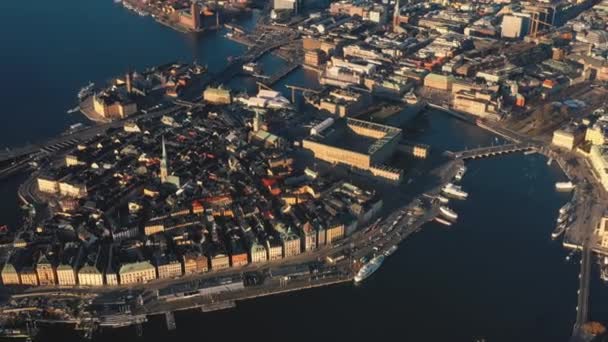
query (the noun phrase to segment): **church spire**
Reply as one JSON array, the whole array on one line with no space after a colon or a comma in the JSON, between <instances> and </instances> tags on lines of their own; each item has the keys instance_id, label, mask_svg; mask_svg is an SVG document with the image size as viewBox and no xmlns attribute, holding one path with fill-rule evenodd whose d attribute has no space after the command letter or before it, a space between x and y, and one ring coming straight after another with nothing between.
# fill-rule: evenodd
<instances>
[{"instance_id":1,"label":"church spire","mask_svg":"<svg viewBox=\"0 0 608 342\"><path fill-rule=\"evenodd\" d=\"M399 0L395 0L395 5L393 19L393 32L397 32L397 29L400 24L400 2Z\"/></svg>"},{"instance_id":2,"label":"church spire","mask_svg":"<svg viewBox=\"0 0 608 342\"><path fill-rule=\"evenodd\" d=\"M167 155L164 136L162 138L162 158L160 164L160 177L161 183L165 183L167 181L168 173L167 159Z\"/></svg>"}]
</instances>

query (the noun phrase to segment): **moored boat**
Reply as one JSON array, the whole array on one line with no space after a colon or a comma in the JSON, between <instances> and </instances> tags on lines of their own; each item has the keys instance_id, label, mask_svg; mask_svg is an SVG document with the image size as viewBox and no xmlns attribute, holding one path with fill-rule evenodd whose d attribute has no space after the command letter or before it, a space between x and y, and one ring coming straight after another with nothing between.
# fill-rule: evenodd
<instances>
[{"instance_id":1,"label":"moored boat","mask_svg":"<svg viewBox=\"0 0 608 342\"><path fill-rule=\"evenodd\" d=\"M387 257L393 254L398 248L398 246L396 245L394 245L389 248L389 249L384 252L384 256Z\"/></svg>"},{"instance_id":2,"label":"moored boat","mask_svg":"<svg viewBox=\"0 0 608 342\"><path fill-rule=\"evenodd\" d=\"M468 197L468 193L462 190L463 189L459 186L451 183L448 183L442 188L442 192L446 195L460 199L465 199Z\"/></svg>"},{"instance_id":3,"label":"moored boat","mask_svg":"<svg viewBox=\"0 0 608 342\"><path fill-rule=\"evenodd\" d=\"M447 204L449 201L449 199L440 195L439 195L436 197L439 202L443 204Z\"/></svg>"},{"instance_id":4,"label":"moored boat","mask_svg":"<svg viewBox=\"0 0 608 342\"><path fill-rule=\"evenodd\" d=\"M361 268L357 273L354 278L354 283L358 283L364 280L374 273L374 272L378 270L384 261L385 256L381 254L381 255L377 256L372 259Z\"/></svg>"},{"instance_id":5,"label":"moored boat","mask_svg":"<svg viewBox=\"0 0 608 342\"><path fill-rule=\"evenodd\" d=\"M567 203L559 209L559 213L562 214L566 214L572 207L572 202L569 202Z\"/></svg>"},{"instance_id":6,"label":"moored boat","mask_svg":"<svg viewBox=\"0 0 608 342\"><path fill-rule=\"evenodd\" d=\"M439 209L439 212L445 217L449 219L455 220L458 218L458 214L456 212L449 208L445 206L441 206Z\"/></svg>"},{"instance_id":7,"label":"moored boat","mask_svg":"<svg viewBox=\"0 0 608 342\"><path fill-rule=\"evenodd\" d=\"M555 185L556 190L559 191L570 191L574 189L575 187L575 185L570 181L568 182L557 182Z\"/></svg>"},{"instance_id":8,"label":"moored boat","mask_svg":"<svg viewBox=\"0 0 608 342\"><path fill-rule=\"evenodd\" d=\"M559 224L556 228L552 233L551 235L552 239L556 239L557 238L565 232L566 228L566 222Z\"/></svg>"},{"instance_id":9,"label":"moored boat","mask_svg":"<svg viewBox=\"0 0 608 342\"><path fill-rule=\"evenodd\" d=\"M455 180L457 181L460 181L463 177L467 169L466 166L462 165L458 170L455 176Z\"/></svg>"},{"instance_id":10,"label":"moored boat","mask_svg":"<svg viewBox=\"0 0 608 342\"><path fill-rule=\"evenodd\" d=\"M568 214L560 214L557 219L558 220L556 220L558 224L560 224L566 221L567 218L568 220Z\"/></svg>"},{"instance_id":11,"label":"moored boat","mask_svg":"<svg viewBox=\"0 0 608 342\"><path fill-rule=\"evenodd\" d=\"M251 62L246 64L242 66L243 71L253 74L261 74L262 72L261 66L258 64L254 62Z\"/></svg>"},{"instance_id":12,"label":"moored boat","mask_svg":"<svg viewBox=\"0 0 608 342\"><path fill-rule=\"evenodd\" d=\"M452 224L453 223L449 221L439 217L435 217L435 221L442 224L447 226L451 226Z\"/></svg>"}]
</instances>

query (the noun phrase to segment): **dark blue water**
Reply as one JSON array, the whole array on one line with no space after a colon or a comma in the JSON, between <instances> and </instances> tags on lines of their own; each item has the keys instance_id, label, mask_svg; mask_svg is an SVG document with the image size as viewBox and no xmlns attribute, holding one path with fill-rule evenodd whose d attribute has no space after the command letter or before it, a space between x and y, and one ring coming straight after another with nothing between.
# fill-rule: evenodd
<instances>
[{"instance_id":1,"label":"dark blue water","mask_svg":"<svg viewBox=\"0 0 608 342\"><path fill-rule=\"evenodd\" d=\"M66 115L66 110L76 105L76 91L90 81L101 83L131 69L136 70L172 61L191 62L195 60L211 69L216 69L227 63L227 57L241 54L246 47L226 39L220 34L210 33L199 35L182 34L158 24L151 17L139 17L109 0L63 0L59 1L0 1L0 45L0 73L3 79L0 83L3 118L0 130L0 147L18 145L28 141L40 141L64 130L71 123L87 120L78 114Z\"/></svg>"},{"instance_id":2,"label":"dark blue water","mask_svg":"<svg viewBox=\"0 0 608 342\"><path fill-rule=\"evenodd\" d=\"M449 228L431 222L419 233L406 241L378 272L361 286L343 285L266 298L240 303L235 310L207 314L187 312L176 314L178 331L167 332L161 319L156 317L146 324L143 338L137 339L132 329L102 331L97 341L165 341L169 339L220 339L230 341L249 339L308 341L315 340L346 340L469 341L482 336L488 341L566 341L575 316L578 263L565 261L566 251L548 237L554 226L556 211L568 198L553 191L553 184L564 177L555 167L547 167L543 156L516 154L501 158L472 161L462 184L470 194L470 200L450 204L460 215L459 223ZM81 116L65 114L65 110L75 105L75 91L90 80L102 82L129 69L138 69L174 60L197 61L214 69L221 67L229 55L237 55L246 48L223 38L222 34L184 35L157 24L150 18L141 18L106 0L64 0L52 2L0 1L1 52L0 57L2 120L0 127L0 146L14 146L30 141L41 141L62 131L71 123L85 120ZM431 112L409 133L411 139L431 144L435 152L499 143L492 135L437 112ZM14 196L20 177L0 183L0 222L16 224L17 203ZM312 87L316 86L316 74L300 69L278 82L275 88L290 96L286 83ZM608 312L603 305L608 296L604 286L595 280L592 287L592 319L607 320ZM40 340L78 340L78 335L64 329L52 329L41 332ZM255 91L255 82L246 78L231 85L247 91ZM261 63L269 71L281 62L270 54ZM243 24L250 27L253 18Z\"/></svg>"}]
</instances>

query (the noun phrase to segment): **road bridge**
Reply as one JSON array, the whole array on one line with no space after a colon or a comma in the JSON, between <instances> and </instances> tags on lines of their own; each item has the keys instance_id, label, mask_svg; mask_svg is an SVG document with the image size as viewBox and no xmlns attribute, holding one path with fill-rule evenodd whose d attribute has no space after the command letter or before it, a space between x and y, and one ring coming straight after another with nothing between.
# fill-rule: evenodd
<instances>
[{"instance_id":1,"label":"road bridge","mask_svg":"<svg viewBox=\"0 0 608 342\"><path fill-rule=\"evenodd\" d=\"M583 325L588 321L589 291L589 287L591 274L591 258L592 260L591 249L587 246L583 246L581 265L581 270L579 276L579 289L578 291L576 320L574 325L572 337L570 340L571 342L588 341L590 337L586 335L582 329Z\"/></svg>"},{"instance_id":2,"label":"road bridge","mask_svg":"<svg viewBox=\"0 0 608 342\"><path fill-rule=\"evenodd\" d=\"M465 150L456 152L447 151L443 154L454 159L464 159L462 160L471 159L484 158L499 155L517 152L536 150L540 147L536 144L532 143L518 143L516 144L509 144L485 147L478 148Z\"/></svg>"},{"instance_id":3,"label":"road bridge","mask_svg":"<svg viewBox=\"0 0 608 342\"><path fill-rule=\"evenodd\" d=\"M272 86L273 85L280 80L285 77L296 69L300 66L300 64L295 62L290 62L268 78L262 80L262 83L268 86Z\"/></svg>"}]
</instances>

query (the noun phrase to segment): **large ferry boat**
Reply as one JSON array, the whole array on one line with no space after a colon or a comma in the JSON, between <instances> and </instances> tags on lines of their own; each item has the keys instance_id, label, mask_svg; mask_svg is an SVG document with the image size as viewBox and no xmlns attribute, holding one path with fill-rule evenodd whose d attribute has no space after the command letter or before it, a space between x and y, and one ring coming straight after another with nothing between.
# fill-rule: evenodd
<instances>
[{"instance_id":1,"label":"large ferry boat","mask_svg":"<svg viewBox=\"0 0 608 342\"><path fill-rule=\"evenodd\" d=\"M386 256L382 255L377 256L372 259L361 268L357 273L354 278L355 283L358 283L364 280L380 268Z\"/></svg>"},{"instance_id":2,"label":"large ferry boat","mask_svg":"<svg viewBox=\"0 0 608 342\"><path fill-rule=\"evenodd\" d=\"M575 188L575 186L572 182L568 181L570 182L557 182L555 185L556 190L559 191L570 191Z\"/></svg>"},{"instance_id":3,"label":"large ferry boat","mask_svg":"<svg viewBox=\"0 0 608 342\"><path fill-rule=\"evenodd\" d=\"M445 217L449 219L455 220L458 218L458 214L456 212L449 208L445 206L441 206L439 209L440 213Z\"/></svg>"},{"instance_id":4,"label":"large ferry boat","mask_svg":"<svg viewBox=\"0 0 608 342\"><path fill-rule=\"evenodd\" d=\"M458 170L455 176L455 180L457 181L460 181L463 177L467 169L466 166L462 165Z\"/></svg>"},{"instance_id":5,"label":"large ferry boat","mask_svg":"<svg viewBox=\"0 0 608 342\"><path fill-rule=\"evenodd\" d=\"M442 188L442 192L446 195L461 199L465 199L468 197L468 193L464 192L461 187L453 184L452 183L448 183Z\"/></svg>"}]
</instances>

